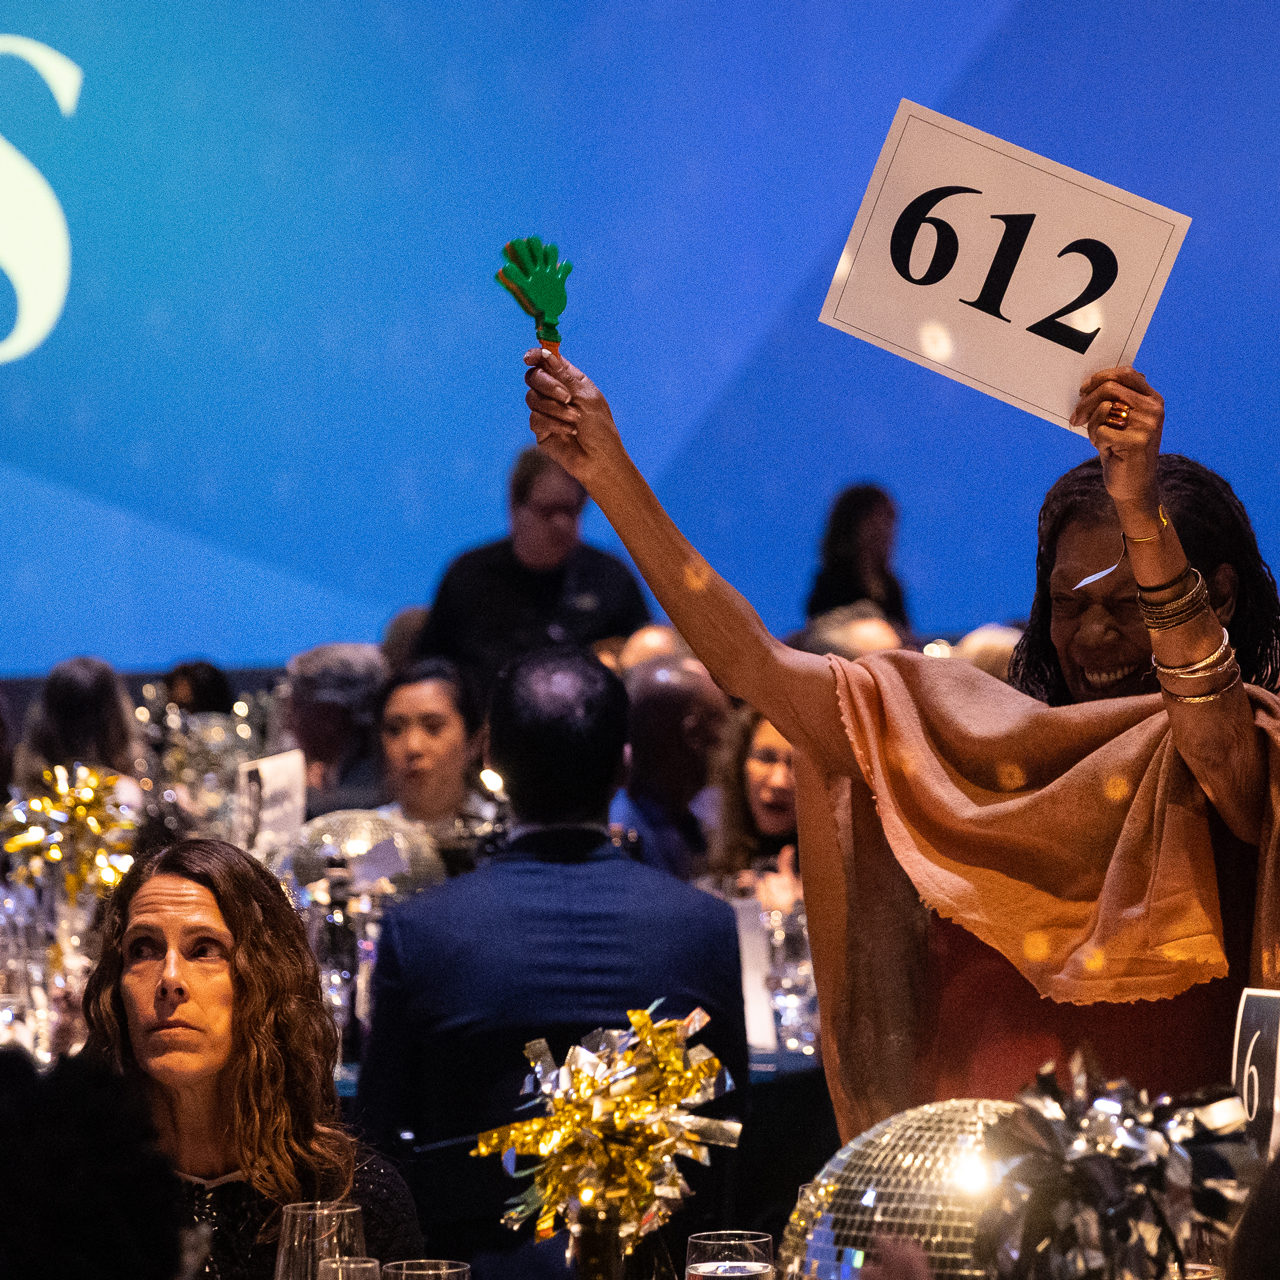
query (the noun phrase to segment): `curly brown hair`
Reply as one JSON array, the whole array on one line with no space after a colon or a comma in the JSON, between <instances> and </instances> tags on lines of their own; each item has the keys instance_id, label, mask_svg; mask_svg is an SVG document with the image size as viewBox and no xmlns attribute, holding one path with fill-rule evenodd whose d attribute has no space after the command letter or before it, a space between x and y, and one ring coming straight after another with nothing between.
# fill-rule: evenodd
<instances>
[{"instance_id":1,"label":"curly brown hair","mask_svg":"<svg viewBox=\"0 0 1280 1280\"><path fill-rule=\"evenodd\" d=\"M137 860L104 907L100 957L88 980L83 1003L90 1034L85 1048L124 1074L144 1077L130 1045L121 987L124 962L122 944L134 895L150 878L164 873L189 880L212 891L234 940L231 964L234 997L233 1048L230 1077L233 1106L233 1140L240 1168L254 1189L280 1205L307 1199L339 1199L350 1190L356 1143L340 1125L334 1076L339 1050L339 1035L322 997L318 970L301 919L278 881L246 852L222 841L190 838Z\"/></svg>"}]
</instances>

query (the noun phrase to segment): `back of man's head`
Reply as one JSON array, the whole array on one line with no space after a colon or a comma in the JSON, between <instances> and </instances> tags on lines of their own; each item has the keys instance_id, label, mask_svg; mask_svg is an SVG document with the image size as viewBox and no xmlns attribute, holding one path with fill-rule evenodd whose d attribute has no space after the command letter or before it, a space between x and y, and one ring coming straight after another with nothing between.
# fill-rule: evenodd
<instances>
[{"instance_id":1,"label":"back of man's head","mask_svg":"<svg viewBox=\"0 0 1280 1280\"><path fill-rule=\"evenodd\" d=\"M624 677L630 701L629 732L631 756L629 792L648 795L675 810L684 808L707 783L710 757L718 745L730 705L699 660L691 656L654 657L633 667Z\"/></svg>"},{"instance_id":2,"label":"back of man's head","mask_svg":"<svg viewBox=\"0 0 1280 1280\"><path fill-rule=\"evenodd\" d=\"M592 655L576 649L537 650L516 660L501 674L493 690L490 708L488 756L490 764L502 776L516 819L527 823L603 822L620 773L627 732L627 695L621 680Z\"/></svg>"}]
</instances>

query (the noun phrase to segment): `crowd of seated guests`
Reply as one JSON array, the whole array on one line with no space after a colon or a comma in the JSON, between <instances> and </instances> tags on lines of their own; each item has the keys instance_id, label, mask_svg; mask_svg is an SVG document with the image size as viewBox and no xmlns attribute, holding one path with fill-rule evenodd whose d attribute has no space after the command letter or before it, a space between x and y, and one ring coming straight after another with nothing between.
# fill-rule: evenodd
<instances>
[{"instance_id":1,"label":"crowd of seated guests","mask_svg":"<svg viewBox=\"0 0 1280 1280\"><path fill-rule=\"evenodd\" d=\"M269 1276L281 1206L291 1200L347 1195L366 1207L370 1248L386 1261L421 1252L420 1222L434 1245L502 1275L514 1248L495 1227L505 1189L497 1169L473 1169L460 1145L480 1127L512 1118L525 1038L548 1033L561 1055L575 1037L662 996L669 1015L703 1004L715 1014L710 1040L746 1091L746 1048L735 916L718 898L758 897L762 907L788 911L800 900L791 747L771 723L725 696L672 627L651 623L635 581L621 563L580 543L581 487L541 454L525 454L511 477L511 535L461 558L446 574L435 602L397 614L382 644L325 643L291 657L272 701L263 752L299 747L306 758L307 815L362 808L418 825L439 847L451 879L388 913L377 974L360 1114L382 1157L348 1135L332 1085L338 1047L299 920L273 876L244 853L202 834L163 781L162 747L109 664L84 656L57 665L27 710L21 740L11 746L12 717L0 714L0 767L15 796L40 791L44 769L81 763L118 776L118 795L143 810L168 798L164 821L139 843L136 863L96 926L97 964L85 993L89 1059L127 1078L179 1183L163 1188L184 1227L205 1222L206 1275ZM894 512L888 496L862 486L837 501L813 598L826 606L791 643L853 656L907 642L906 608L889 564ZM227 675L206 660L177 664L160 683L167 715L228 717L239 703ZM692 1225L729 1225L725 1179L708 1183ZM521 1274L564 1274L560 1247L521 1254ZM415 1211L387 1155L404 1163L418 1203ZM169 1267L174 1237L157 1235ZM35 1088L11 1069L12 1089Z\"/></svg>"}]
</instances>

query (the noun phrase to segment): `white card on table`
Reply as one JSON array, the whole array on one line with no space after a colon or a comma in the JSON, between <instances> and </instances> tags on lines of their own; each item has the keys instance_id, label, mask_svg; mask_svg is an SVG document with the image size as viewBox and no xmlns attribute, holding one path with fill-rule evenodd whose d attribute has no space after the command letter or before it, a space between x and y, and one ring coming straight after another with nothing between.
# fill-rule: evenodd
<instances>
[{"instance_id":1,"label":"white card on table","mask_svg":"<svg viewBox=\"0 0 1280 1280\"><path fill-rule=\"evenodd\" d=\"M306 768L304 752L296 749L238 765L237 781L237 843L260 859L264 859L291 846L297 840L305 818L306 802Z\"/></svg>"},{"instance_id":2,"label":"white card on table","mask_svg":"<svg viewBox=\"0 0 1280 1280\"><path fill-rule=\"evenodd\" d=\"M1232 1083L1245 1105L1246 1129L1258 1152L1264 1159L1274 1156L1280 1144L1280 1108L1277 1090L1280 1080L1276 1069L1280 1054L1280 990L1246 988L1242 994L1238 1008L1232 1066Z\"/></svg>"},{"instance_id":3,"label":"white card on table","mask_svg":"<svg viewBox=\"0 0 1280 1280\"><path fill-rule=\"evenodd\" d=\"M1132 363L1191 219L903 99L876 165L822 309L820 320L1066 428L1083 379L1099 369Z\"/></svg>"}]
</instances>

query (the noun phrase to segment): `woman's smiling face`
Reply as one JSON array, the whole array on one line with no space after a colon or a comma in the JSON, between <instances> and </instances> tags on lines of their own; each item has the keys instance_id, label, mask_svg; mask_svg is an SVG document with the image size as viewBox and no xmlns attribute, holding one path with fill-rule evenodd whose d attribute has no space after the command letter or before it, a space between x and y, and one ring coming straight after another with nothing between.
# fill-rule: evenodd
<instances>
[{"instance_id":1,"label":"woman's smiling face","mask_svg":"<svg viewBox=\"0 0 1280 1280\"><path fill-rule=\"evenodd\" d=\"M1151 662L1151 645L1138 603L1136 583L1127 556L1106 576L1077 590L1076 583L1115 562L1124 546L1118 522L1091 520L1069 522L1060 534L1050 581L1051 603L1050 635L1073 702L1152 692L1158 688Z\"/></svg>"}]
</instances>

